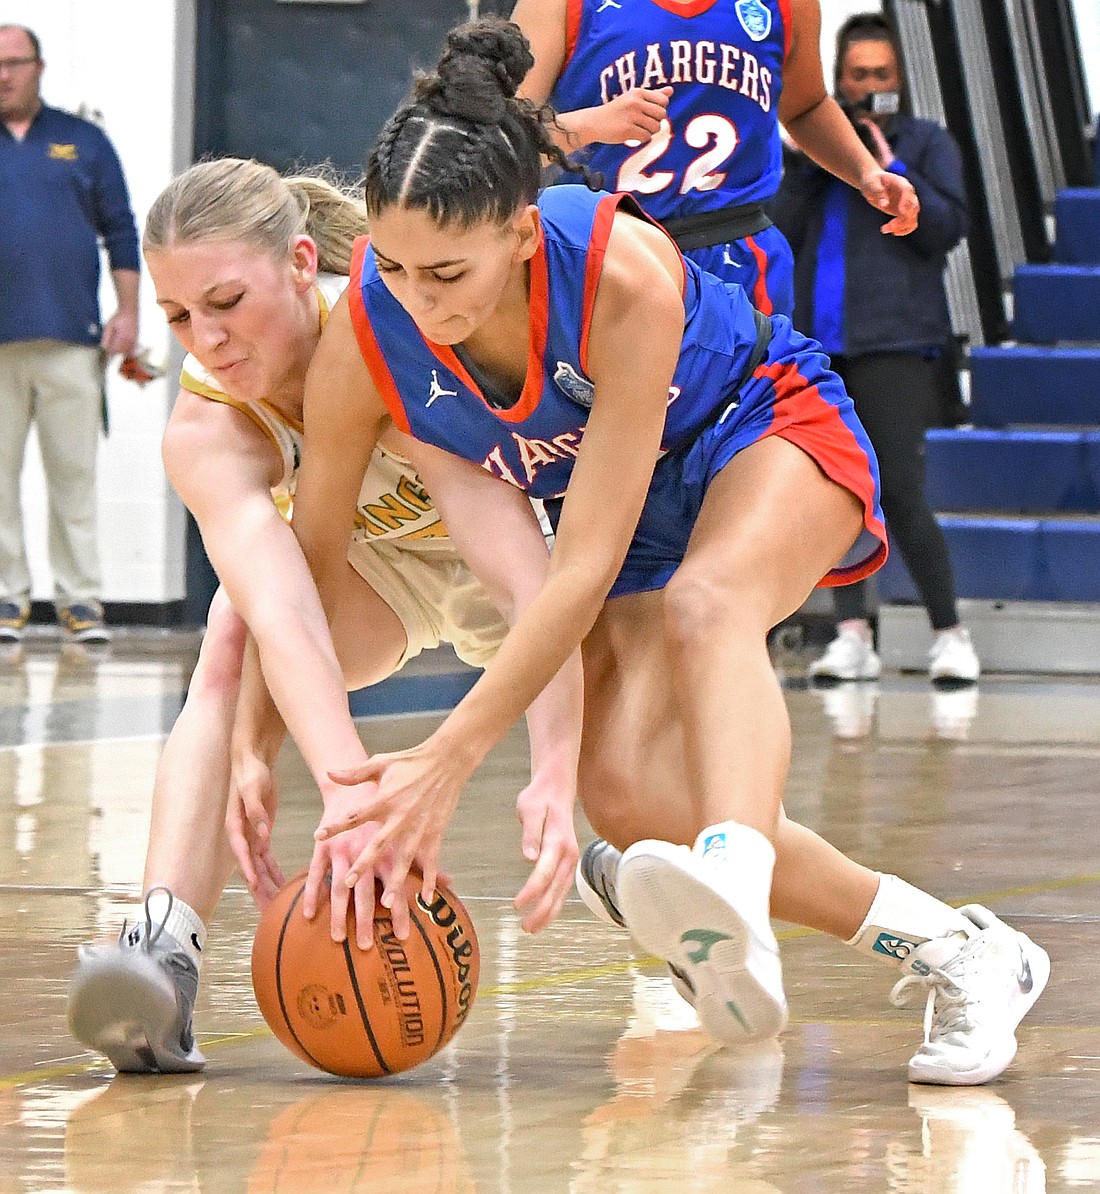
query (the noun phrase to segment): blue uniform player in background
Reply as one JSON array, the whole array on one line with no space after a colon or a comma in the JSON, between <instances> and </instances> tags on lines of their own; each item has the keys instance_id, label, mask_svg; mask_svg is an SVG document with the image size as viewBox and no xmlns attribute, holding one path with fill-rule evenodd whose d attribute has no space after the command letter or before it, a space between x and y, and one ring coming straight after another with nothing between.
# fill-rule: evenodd
<instances>
[{"instance_id":1,"label":"blue uniform player in background","mask_svg":"<svg viewBox=\"0 0 1100 1194\"><path fill-rule=\"evenodd\" d=\"M743 286L763 314L793 313L793 256L782 234L772 225L764 207L778 188L782 165L780 121L796 144L820 165L862 192L869 202L894 216L883 231L902 236L915 228L920 205L908 180L884 169L863 146L846 116L825 88L819 48L821 19L818 0L518 0L512 17L530 40L536 61L520 92L538 105L548 101L559 114L558 143L601 177L607 190L632 192L647 213L664 224L681 248L708 271Z\"/></svg>"}]
</instances>

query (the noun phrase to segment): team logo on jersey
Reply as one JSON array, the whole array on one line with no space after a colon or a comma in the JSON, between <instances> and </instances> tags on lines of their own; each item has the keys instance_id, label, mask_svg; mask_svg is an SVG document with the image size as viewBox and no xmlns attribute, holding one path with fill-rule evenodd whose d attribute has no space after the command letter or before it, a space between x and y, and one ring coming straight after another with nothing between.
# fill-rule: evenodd
<instances>
[{"instance_id":1,"label":"team logo on jersey","mask_svg":"<svg viewBox=\"0 0 1100 1194\"><path fill-rule=\"evenodd\" d=\"M572 400L587 409L591 409L594 393L594 385L575 371L569 363L558 360L554 376L554 381L563 392Z\"/></svg>"},{"instance_id":2,"label":"team logo on jersey","mask_svg":"<svg viewBox=\"0 0 1100 1194\"><path fill-rule=\"evenodd\" d=\"M764 40L771 32L772 18L771 13L762 0L737 0L735 10L740 24L751 39L757 42Z\"/></svg>"},{"instance_id":3,"label":"team logo on jersey","mask_svg":"<svg viewBox=\"0 0 1100 1194\"><path fill-rule=\"evenodd\" d=\"M51 142L48 146L48 156L53 159L69 161L74 161L78 160L78 156L77 145L70 143L55 143Z\"/></svg>"},{"instance_id":4,"label":"team logo on jersey","mask_svg":"<svg viewBox=\"0 0 1100 1194\"><path fill-rule=\"evenodd\" d=\"M444 389L439 381L437 370L433 369L432 374L428 400L425 407L429 409L436 399L445 396L457 396L457 391L453 390Z\"/></svg>"},{"instance_id":5,"label":"team logo on jersey","mask_svg":"<svg viewBox=\"0 0 1100 1194\"><path fill-rule=\"evenodd\" d=\"M615 0L602 0L594 15L598 15L607 9L611 8L621 10L622 5Z\"/></svg>"}]
</instances>

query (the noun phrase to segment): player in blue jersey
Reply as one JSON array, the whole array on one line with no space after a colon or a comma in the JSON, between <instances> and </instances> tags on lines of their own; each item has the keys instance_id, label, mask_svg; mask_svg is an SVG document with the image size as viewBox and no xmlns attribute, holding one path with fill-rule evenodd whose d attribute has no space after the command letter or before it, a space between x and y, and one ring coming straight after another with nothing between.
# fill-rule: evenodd
<instances>
[{"instance_id":1,"label":"player in blue jersey","mask_svg":"<svg viewBox=\"0 0 1100 1194\"><path fill-rule=\"evenodd\" d=\"M761 312L791 315L794 305L792 252L764 209L778 188L782 165L779 123L811 158L862 192L870 203L894 215L882 231L902 236L915 228L920 204L908 179L884 169L866 149L835 100L826 91L820 54L821 15L818 0L634 0L619 5L600 0L518 0L512 17L531 41L535 64L520 91L538 105L548 101L559 115L556 140L601 177L608 190L629 192L672 233L681 249L712 273L745 286Z\"/></svg>"},{"instance_id":2,"label":"player in blue jersey","mask_svg":"<svg viewBox=\"0 0 1100 1194\"><path fill-rule=\"evenodd\" d=\"M579 643L585 667L585 723L579 779L586 814L614 849L601 894L643 947L667 960L709 1032L732 1045L775 1036L788 1013L770 914L823 929L902 966L897 999L916 986L931 1000L928 1036L910 1063L910 1076L935 1083L982 1083L1002 1071L1016 1051L1014 1028L1041 991L1050 965L1042 949L977 906L958 912L896 878L861 868L781 813L791 736L784 700L767 653L766 634L820 582L871 571L885 554L874 461L847 397L815 343L795 333L786 317L755 313L742 291L699 270L627 198L559 187L539 196L540 154L554 151L542 113L513 96L532 59L516 26L491 19L452 31L442 62L384 128L367 161L366 200L373 241L360 249L348 292L327 323L307 378L304 456L293 523L327 608L335 599L361 471L377 438L392 424L468 459L464 475L432 490L463 554L491 551L521 573L525 567L505 528L528 513L527 493L546 494L556 506L557 535L547 578L472 691L422 745L389 755L330 754L332 773L349 791L329 801L317 833L319 848L344 829L372 820L379 830L344 878L354 884L386 853L385 906L401 898L400 874L417 857L430 894L442 835L469 776ZM292 733L312 755L326 729L296 685L292 660L264 660L264 674Z\"/></svg>"}]
</instances>

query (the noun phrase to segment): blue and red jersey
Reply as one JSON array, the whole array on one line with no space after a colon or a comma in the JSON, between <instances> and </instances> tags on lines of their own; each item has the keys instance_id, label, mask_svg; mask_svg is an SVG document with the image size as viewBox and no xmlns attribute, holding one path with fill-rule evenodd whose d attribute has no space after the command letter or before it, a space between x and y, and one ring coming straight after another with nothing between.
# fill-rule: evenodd
<instances>
[{"instance_id":1,"label":"blue and red jersey","mask_svg":"<svg viewBox=\"0 0 1100 1194\"><path fill-rule=\"evenodd\" d=\"M602 264L615 213L626 204L644 219L628 196L592 192L580 187L551 187L538 200L543 237L530 265L530 336L526 380L518 402L504 410L494 406L454 349L429 342L379 277L370 244L359 241L352 267L351 312L365 362L398 428L474 462L541 499L563 495L583 436L595 388L588 372L588 338ZM741 287L725 283L684 260L685 330L678 364L670 388L662 450L672 451L695 437L735 397L757 343L758 329L752 305Z\"/></svg>"},{"instance_id":2,"label":"blue and red jersey","mask_svg":"<svg viewBox=\"0 0 1100 1194\"><path fill-rule=\"evenodd\" d=\"M348 290L352 321L363 359L397 428L475 463L545 502L554 521L581 445L595 390L587 365L591 319L614 214L623 209L645 218L629 196L598 193L571 186L547 188L538 198L542 237L530 264L528 362L522 393L513 404L478 382L455 348L429 342L380 278L368 239L356 241ZM784 316L760 316L741 286L723 281L683 258L685 323L678 363L670 386L662 446L644 508L612 596L662 588L682 560L710 483L738 452L770 434L789 440L813 458L827 476L855 493L864 507L864 531L852 551L822 583L845 583L875 571L886 555L875 455L845 392L817 344L796 332Z\"/></svg>"},{"instance_id":3,"label":"blue and red jersey","mask_svg":"<svg viewBox=\"0 0 1100 1194\"><path fill-rule=\"evenodd\" d=\"M661 221L765 201L777 190L783 166L777 111L791 28L790 0L698 0L680 5L669 0L568 0L565 59L549 103L560 112L598 106L633 88L673 87L664 128L643 146L592 144L576 155L592 170L599 171L608 190L632 192L650 215Z\"/></svg>"}]
</instances>

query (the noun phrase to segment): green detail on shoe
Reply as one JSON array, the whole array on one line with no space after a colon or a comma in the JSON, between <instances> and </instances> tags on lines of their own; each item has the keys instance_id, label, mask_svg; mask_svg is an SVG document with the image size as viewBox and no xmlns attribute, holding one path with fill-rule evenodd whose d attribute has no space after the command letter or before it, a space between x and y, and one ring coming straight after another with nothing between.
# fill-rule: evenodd
<instances>
[{"instance_id":1,"label":"green detail on shoe","mask_svg":"<svg viewBox=\"0 0 1100 1194\"><path fill-rule=\"evenodd\" d=\"M727 1001L726 1007L742 1026L746 1032L750 1031L749 1025L733 1001Z\"/></svg>"},{"instance_id":2,"label":"green detail on shoe","mask_svg":"<svg viewBox=\"0 0 1100 1194\"><path fill-rule=\"evenodd\" d=\"M698 947L693 951L688 953L688 960L695 964L707 961L715 944L732 939L728 935L708 930L690 930L682 935L680 940L681 944L695 943Z\"/></svg>"}]
</instances>

